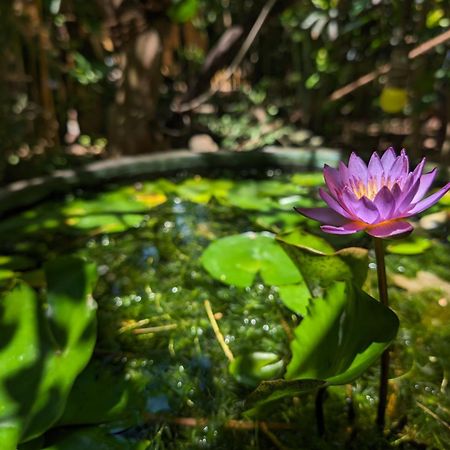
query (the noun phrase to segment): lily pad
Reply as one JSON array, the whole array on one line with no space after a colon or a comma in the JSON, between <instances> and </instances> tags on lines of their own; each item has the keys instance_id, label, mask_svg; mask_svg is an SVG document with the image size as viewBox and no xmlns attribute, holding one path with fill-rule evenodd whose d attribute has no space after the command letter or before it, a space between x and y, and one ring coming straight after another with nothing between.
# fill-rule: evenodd
<instances>
[{"instance_id":1,"label":"lily pad","mask_svg":"<svg viewBox=\"0 0 450 450\"><path fill-rule=\"evenodd\" d=\"M213 197L219 200L222 200L226 198L230 190L233 186L233 182L229 180L220 180L222 179L215 180L199 177L195 177L186 180L178 186L177 185L176 191L179 196L184 199L189 200L195 203L205 204L209 202Z\"/></svg>"},{"instance_id":2,"label":"lily pad","mask_svg":"<svg viewBox=\"0 0 450 450\"><path fill-rule=\"evenodd\" d=\"M311 294L306 284L303 281L302 283L290 285L280 286L278 288L279 294L283 304L297 314L304 316L307 311L307 307L311 298Z\"/></svg>"},{"instance_id":3,"label":"lily pad","mask_svg":"<svg viewBox=\"0 0 450 450\"><path fill-rule=\"evenodd\" d=\"M255 220L256 224L265 229L275 232L286 231L294 229L297 225L305 220L305 218L298 214L294 214L291 212L278 212L269 214L257 216Z\"/></svg>"},{"instance_id":4,"label":"lily pad","mask_svg":"<svg viewBox=\"0 0 450 450\"><path fill-rule=\"evenodd\" d=\"M148 185L144 191L139 191L132 187L126 187L99 195L91 199L76 199L68 203L63 207L62 212L65 217L65 224L71 227L86 230L95 230L98 232L119 232L124 231L130 228L139 226L142 222L149 209L158 206L166 201L167 197L156 188L152 193Z\"/></svg>"},{"instance_id":5,"label":"lily pad","mask_svg":"<svg viewBox=\"0 0 450 450\"><path fill-rule=\"evenodd\" d=\"M322 380L332 384L343 384L348 383L359 376L376 360L395 337L400 323L394 312L357 287L345 282L336 282L327 289L325 298L317 298L310 302L307 313L295 331L295 337L291 344L292 358L287 368L286 379L290 380L313 379Z\"/></svg>"},{"instance_id":6,"label":"lily pad","mask_svg":"<svg viewBox=\"0 0 450 450\"><path fill-rule=\"evenodd\" d=\"M312 293L319 292L336 281L343 280L351 280L359 286L362 286L367 276L368 266L368 252L366 249L354 247L348 248L335 252L329 244L321 238L301 231L278 236L277 239L298 268Z\"/></svg>"},{"instance_id":7,"label":"lily pad","mask_svg":"<svg viewBox=\"0 0 450 450\"><path fill-rule=\"evenodd\" d=\"M238 183L233 189L231 189L226 199L223 200L222 203L248 210L265 211L269 211L278 207L277 202L261 192L260 188L258 183L251 181Z\"/></svg>"},{"instance_id":8,"label":"lily pad","mask_svg":"<svg viewBox=\"0 0 450 450\"><path fill-rule=\"evenodd\" d=\"M267 233L256 233L252 232L225 237L213 242L202 254L201 261L205 269L216 279L228 284L243 287L251 286L258 272L266 284L279 286L289 284L294 284L302 281L302 277L297 268L271 235Z\"/></svg>"},{"instance_id":9,"label":"lily pad","mask_svg":"<svg viewBox=\"0 0 450 450\"><path fill-rule=\"evenodd\" d=\"M398 242L394 242L388 245L386 248L389 253L397 254L402 255L414 255L422 253L431 247L431 243L429 239L420 237L412 237L410 238L404 239Z\"/></svg>"},{"instance_id":10,"label":"lily pad","mask_svg":"<svg viewBox=\"0 0 450 450\"><path fill-rule=\"evenodd\" d=\"M291 181L296 184L300 186L307 187L311 187L323 185L324 183L323 172L317 172L315 173L298 173L292 176Z\"/></svg>"}]
</instances>

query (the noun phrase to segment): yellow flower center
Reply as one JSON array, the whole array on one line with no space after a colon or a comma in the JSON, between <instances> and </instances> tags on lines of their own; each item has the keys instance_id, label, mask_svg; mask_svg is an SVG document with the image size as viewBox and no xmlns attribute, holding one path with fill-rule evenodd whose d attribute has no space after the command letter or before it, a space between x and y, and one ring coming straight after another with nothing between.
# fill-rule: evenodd
<instances>
[{"instance_id":1,"label":"yellow flower center","mask_svg":"<svg viewBox=\"0 0 450 450\"><path fill-rule=\"evenodd\" d=\"M371 200L373 200L376 196L382 187L386 186L390 190L391 190L395 182L388 177L387 178L383 175L380 181L380 185L374 177L370 177L366 185L360 180L352 180L351 185L353 192L358 199L362 198L364 196Z\"/></svg>"}]
</instances>

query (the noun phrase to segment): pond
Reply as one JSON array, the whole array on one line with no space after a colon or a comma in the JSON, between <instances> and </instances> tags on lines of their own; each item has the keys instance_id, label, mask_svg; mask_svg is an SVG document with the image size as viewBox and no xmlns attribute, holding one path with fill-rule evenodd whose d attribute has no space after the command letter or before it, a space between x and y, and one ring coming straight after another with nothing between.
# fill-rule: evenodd
<instances>
[{"instance_id":1,"label":"pond","mask_svg":"<svg viewBox=\"0 0 450 450\"><path fill-rule=\"evenodd\" d=\"M314 246L338 249L347 246L371 247L370 239L361 234L348 237L323 236L316 223L293 212L293 206L312 206L322 203L316 191L322 182L322 173L285 173L268 169L262 176L252 172L191 175L109 186L99 193L80 190L64 198L53 199L0 222L0 273L2 290L6 292L20 278L39 290L46 284L42 263L67 254L78 255L96 264L98 279L93 295L97 303L97 337L93 358L72 389L63 415L39 445L49 449L176 449L209 448L219 449L322 448L447 448L450 438L448 421L450 405L446 387L450 369L450 295L450 254L444 217L449 208L449 195L419 219L412 238L391 242L386 249L392 306L400 318L401 327L393 346L391 379L387 413L391 430L381 438L373 426L377 402L378 364L374 364L351 385L328 387L325 402L327 440L319 439L315 431L314 395L309 393L288 397L260 408L255 415L241 415L249 407L244 401L262 380L281 377L290 358L290 341L306 307L305 286L274 235L298 233ZM370 251L366 290L377 298L375 259ZM242 363L242 356L251 361L251 368ZM256 426L254 419L265 421Z\"/></svg>"}]
</instances>

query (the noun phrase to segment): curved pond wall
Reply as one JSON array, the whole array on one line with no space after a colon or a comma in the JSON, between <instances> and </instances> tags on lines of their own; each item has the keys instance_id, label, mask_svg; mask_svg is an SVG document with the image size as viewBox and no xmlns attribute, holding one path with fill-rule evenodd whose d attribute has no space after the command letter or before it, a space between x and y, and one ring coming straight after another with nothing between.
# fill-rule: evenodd
<instances>
[{"instance_id":1,"label":"curved pond wall","mask_svg":"<svg viewBox=\"0 0 450 450\"><path fill-rule=\"evenodd\" d=\"M68 192L76 187L91 187L114 181L123 181L137 179L149 176L163 175L183 170L204 170L210 168L222 168L226 169L239 168L259 168L278 167L288 169L304 169L308 170L321 169L325 163L331 166L337 165L341 155L340 150L328 148L289 148L267 147L260 150L248 152L240 152L220 151L212 153L196 153L186 150L179 150L128 157L124 157L91 163L80 168L74 169L55 171L52 175L14 182L0 189L0 215L29 206L44 199L53 194Z\"/></svg>"}]
</instances>

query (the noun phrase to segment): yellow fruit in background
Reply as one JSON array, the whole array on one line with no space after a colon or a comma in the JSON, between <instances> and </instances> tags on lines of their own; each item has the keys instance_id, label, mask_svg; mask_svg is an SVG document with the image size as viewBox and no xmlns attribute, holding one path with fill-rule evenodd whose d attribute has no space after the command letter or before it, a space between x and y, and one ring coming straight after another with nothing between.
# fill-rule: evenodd
<instances>
[{"instance_id":1,"label":"yellow fruit in background","mask_svg":"<svg viewBox=\"0 0 450 450\"><path fill-rule=\"evenodd\" d=\"M407 102L407 89L387 86L384 87L380 97L380 105L383 111L390 113L397 113L402 111L405 106Z\"/></svg>"}]
</instances>

